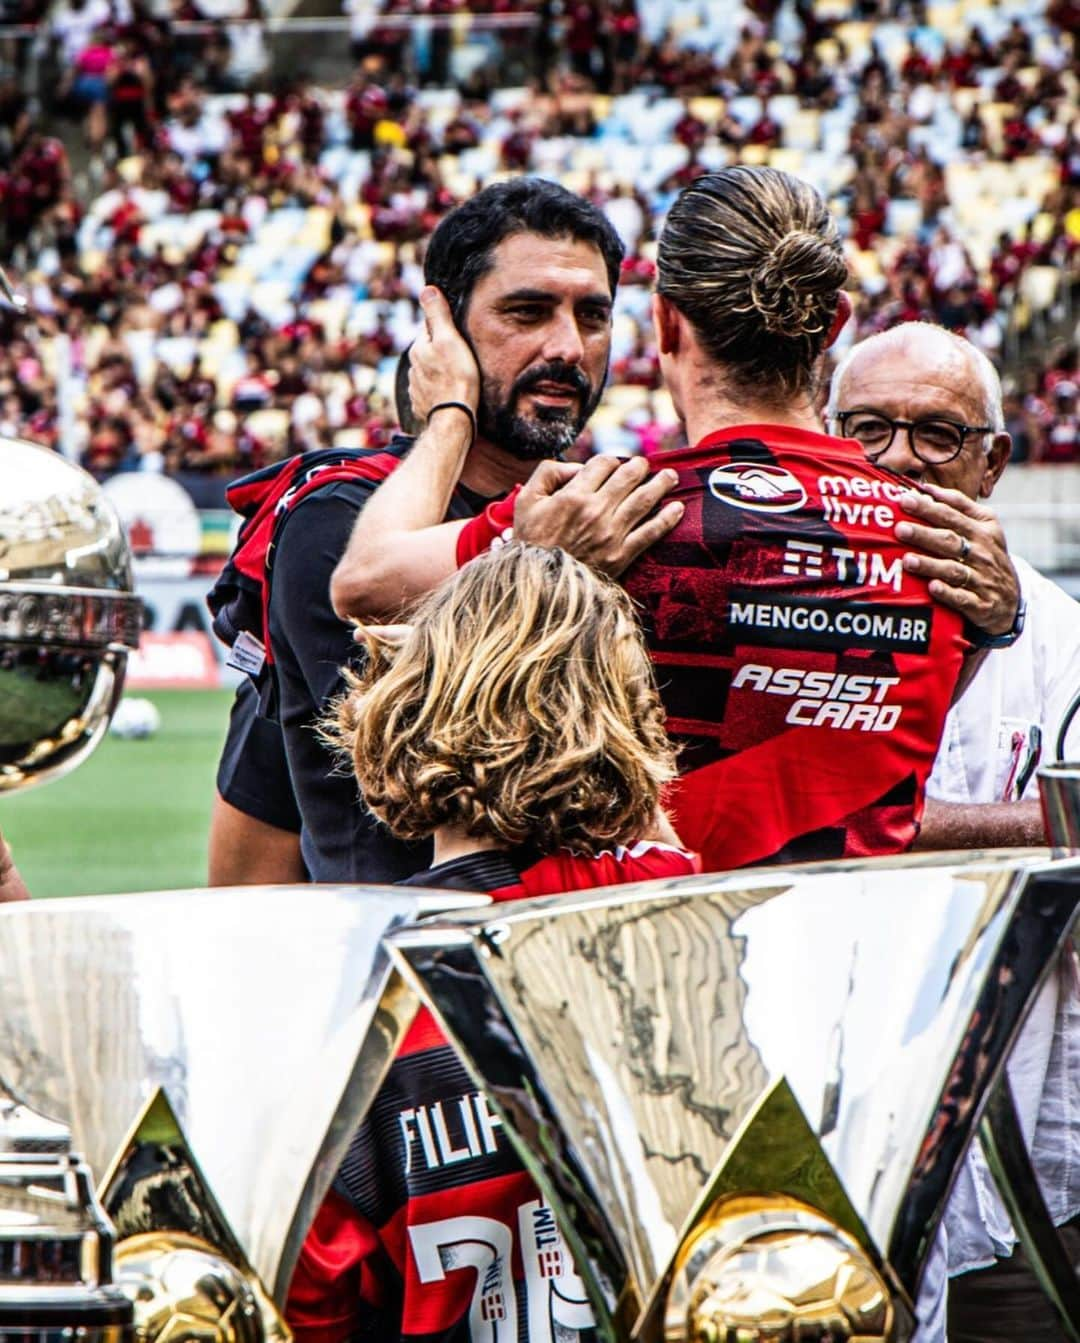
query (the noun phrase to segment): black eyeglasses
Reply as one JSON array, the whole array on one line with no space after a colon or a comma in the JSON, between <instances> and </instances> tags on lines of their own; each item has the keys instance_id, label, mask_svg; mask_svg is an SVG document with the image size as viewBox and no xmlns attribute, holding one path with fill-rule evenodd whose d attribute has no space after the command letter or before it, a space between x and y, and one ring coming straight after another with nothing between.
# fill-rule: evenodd
<instances>
[{"instance_id":1,"label":"black eyeglasses","mask_svg":"<svg viewBox=\"0 0 1080 1343\"><path fill-rule=\"evenodd\" d=\"M849 410L835 413L832 418L839 422L841 437L857 440L870 460L875 461L891 447L898 429L905 430L912 453L925 464L940 465L949 462L961 453L968 435L994 433L993 426L968 425L941 418L930 417L916 421L893 419L881 413L862 410Z\"/></svg>"}]
</instances>

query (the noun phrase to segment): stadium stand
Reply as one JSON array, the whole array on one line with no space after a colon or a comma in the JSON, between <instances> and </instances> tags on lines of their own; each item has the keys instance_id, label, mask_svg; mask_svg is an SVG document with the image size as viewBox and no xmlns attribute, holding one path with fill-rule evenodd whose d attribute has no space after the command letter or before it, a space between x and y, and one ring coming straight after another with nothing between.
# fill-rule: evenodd
<instances>
[{"instance_id":1,"label":"stadium stand","mask_svg":"<svg viewBox=\"0 0 1080 1343\"><path fill-rule=\"evenodd\" d=\"M178 473L211 503L233 475L287 453L339 443L378 444L392 431L392 371L417 322L423 239L445 211L499 174L529 171L556 177L603 206L628 246L616 308L611 387L582 447L652 452L678 442L678 424L660 383L647 312L657 226L675 193L702 170L735 161L770 164L802 174L826 193L846 235L857 313L846 339L918 317L965 332L1004 369L1018 460L1080 462L1076 407L1080 382L1073 306L1080 277L1079 10L1074 0L1028 3L755 0L744 9L667 0L638 7L630 0L471 4L350 1L334 41L351 52L337 85L298 78L286 43L251 0L180 0L164 18L140 0L62 0L44 17L31 0L10 0L5 14L35 31L33 63L5 28L10 70L0 84L0 159L7 256L33 310L32 321L0 311L0 425L72 451L98 475L134 469ZM31 65L45 96L26 90Z\"/></svg>"}]
</instances>

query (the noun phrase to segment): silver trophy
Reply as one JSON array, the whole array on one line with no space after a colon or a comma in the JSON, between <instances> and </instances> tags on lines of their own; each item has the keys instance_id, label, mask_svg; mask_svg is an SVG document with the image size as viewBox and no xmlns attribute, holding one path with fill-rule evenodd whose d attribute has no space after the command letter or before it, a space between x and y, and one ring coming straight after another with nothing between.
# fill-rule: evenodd
<instances>
[{"instance_id":1,"label":"silver trophy","mask_svg":"<svg viewBox=\"0 0 1080 1343\"><path fill-rule=\"evenodd\" d=\"M128 650L138 645L142 606L133 593L130 555L120 522L94 479L55 453L28 442L4 439L0 443L6 469L0 517L0 790L19 789L63 774L85 758L101 739L120 696ZM69 1127L35 1110L12 1086L6 1059L0 1072L0 1337L44 1341L72 1337L77 1330L86 1343L119 1343L131 1332L132 1306L113 1284L113 1231L95 1195L90 1168L73 1149ZM19 1038L24 1030L5 1004L5 1029ZM0 287L15 302L1 270Z\"/></svg>"},{"instance_id":2,"label":"silver trophy","mask_svg":"<svg viewBox=\"0 0 1080 1343\"><path fill-rule=\"evenodd\" d=\"M913 1330L912 1304L953 1177L985 1109L997 1176L1037 1264L1048 1265L1029 1229L1056 1239L1034 1184L1008 1162L1025 1152L1001 1077L1004 1060L1029 1007L1068 939L1080 898L1080 862L1012 851L744 872L557 897L401 930L389 938L396 964L435 1011L489 1097L557 1218L604 1338L614 1341L905 1340Z\"/></svg>"},{"instance_id":3,"label":"silver trophy","mask_svg":"<svg viewBox=\"0 0 1080 1343\"><path fill-rule=\"evenodd\" d=\"M0 1029L0 1079L9 1101L0 1118L0 1190L15 1188L24 1216L17 1226L0 1212L0 1321L37 1315L56 1296L56 1279L42 1269L56 1260L76 1272L65 1327L88 1327L74 1307L121 1299L141 1338L252 1343L289 1337L280 1311L304 1234L417 1006L392 970L380 942L384 934L436 910L487 904L482 896L326 886L175 892L62 900L0 907L0 955L5 989ZM69 1192L64 1214L83 1250L56 1251L59 1185Z\"/></svg>"},{"instance_id":4,"label":"silver trophy","mask_svg":"<svg viewBox=\"0 0 1080 1343\"><path fill-rule=\"evenodd\" d=\"M103 736L121 693L128 649L137 648L143 607L133 592L130 555L120 521L95 480L55 452L24 441L3 439L4 487L0 501L0 790L15 789L63 775L88 755Z\"/></svg>"},{"instance_id":5,"label":"silver trophy","mask_svg":"<svg viewBox=\"0 0 1080 1343\"><path fill-rule=\"evenodd\" d=\"M0 906L0 964L5 997L0 1020L0 1337L24 1343L121 1343L130 1338L249 1343L288 1337L280 1309L303 1234L416 1007L381 949L383 933L434 910L486 903L486 898L377 890L309 888L167 893ZM29 443L4 441L5 487L0 516L0 789L16 789L59 776L83 760L103 737L121 692L127 652L138 643L142 605L132 591L130 555L118 518L94 479L56 454Z\"/></svg>"},{"instance_id":6,"label":"silver trophy","mask_svg":"<svg viewBox=\"0 0 1080 1343\"><path fill-rule=\"evenodd\" d=\"M0 1283L0 1320L40 1321L58 1291L52 1265L79 1267L62 1300L91 1343L124 1337L116 1288L132 1303L139 1338L247 1343L287 1336L281 1310L301 1240L422 998L435 1008L546 1196L521 1234L550 1272L531 1278L517 1310L570 1338L595 1317L602 1338L623 1341L903 1340L911 1334L911 1302L952 1179L981 1119L1009 1208L1066 1313L1077 1286L1045 1248L1055 1234L1017 1162L1025 1159L1001 1066L1038 988L1066 946L1080 896L1080 860L1012 853L845 864L684 879L489 907L485 897L359 888L285 888L116 896L0 908L5 1011L0 1027L0 1080L7 1095L0 1187L18 1195L19 1221L0 1217L0 1263L19 1267ZM449 1251L443 1270L472 1272L478 1288L497 1267ZM32 1155L33 1178L16 1178Z\"/></svg>"}]
</instances>

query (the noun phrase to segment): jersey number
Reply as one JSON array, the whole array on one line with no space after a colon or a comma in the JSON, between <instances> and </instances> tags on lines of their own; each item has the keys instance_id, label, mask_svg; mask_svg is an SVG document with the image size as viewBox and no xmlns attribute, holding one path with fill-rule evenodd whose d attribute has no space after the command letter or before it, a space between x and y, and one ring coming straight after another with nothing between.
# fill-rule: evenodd
<instances>
[{"instance_id":1,"label":"jersey number","mask_svg":"<svg viewBox=\"0 0 1080 1343\"><path fill-rule=\"evenodd\" d=\"M422 1283L443 1281L449 1273L469 1269L477 1274L469 1315L470 1335L475 1343L520 1343L517 1294L512 1271L513 1235L511 1228L499 1220L478 1216L461 1216L408 1227L418 1275ZM517 1217L519 1245L523 1266L528 1343L572 1343L580 1332L593 1327L594 1319L581 1278L577 1275L550 1208L538 1199L519 1206Z\"/></svg>"}]
</instances>

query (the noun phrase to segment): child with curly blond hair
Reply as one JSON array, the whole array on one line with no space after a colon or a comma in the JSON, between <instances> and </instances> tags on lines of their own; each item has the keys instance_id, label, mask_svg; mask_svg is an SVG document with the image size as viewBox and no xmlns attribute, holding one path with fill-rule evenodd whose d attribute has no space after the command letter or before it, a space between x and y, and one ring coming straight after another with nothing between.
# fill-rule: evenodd
<instances>
[{"instance_id":1,"label":"child with curly blond hair","mask_svg":"<svg viewBox=\"0 0 1080 1343\"><path fill-rule=\"evenodd\" d=\"M403 884L487 892L498 901L699 872L699 859L681 849L659 806L662 786L676 774L651 667L627 594L564 552L514 544L469 563L414 611L412 625L397 648L369 634L370 656L327 731L352 762L367 806L401 839L434 838L434 867ZM501 1130L501 1125L428 1012L420 1011L305 1241L289 1298L287 1318L300 1343L340 1343L349 1338L455 1343L503 1336L492 1328L502 1318L516 1339L530 1340L526 1319L554 1321L561 1340L593 1340L592 1316L565 1244L540 1250L527 1233L539 1211L553 1228L538 1191Z\"/></svg>"}]
</instances>

